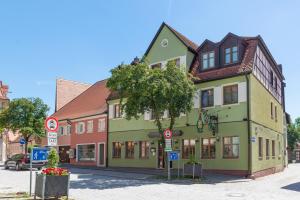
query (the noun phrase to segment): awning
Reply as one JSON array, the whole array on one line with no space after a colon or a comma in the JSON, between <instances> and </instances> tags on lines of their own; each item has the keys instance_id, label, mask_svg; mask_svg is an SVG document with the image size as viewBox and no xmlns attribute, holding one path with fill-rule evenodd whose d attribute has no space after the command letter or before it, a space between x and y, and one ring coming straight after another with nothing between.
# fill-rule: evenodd
<instances>
[{"instance_id":1,"label":"awning","mask_svg":"<svg viewBox=\"0 0 300 200\"><path fill-rule=\"evenodd\" d=\"M148 135L149 138L161 138L161 134L158 132L149 132ZM181 135L183 135L183 131L181 130L174 130L173 133L173 137L183 136Z\"/></svg>"}]
</instances>

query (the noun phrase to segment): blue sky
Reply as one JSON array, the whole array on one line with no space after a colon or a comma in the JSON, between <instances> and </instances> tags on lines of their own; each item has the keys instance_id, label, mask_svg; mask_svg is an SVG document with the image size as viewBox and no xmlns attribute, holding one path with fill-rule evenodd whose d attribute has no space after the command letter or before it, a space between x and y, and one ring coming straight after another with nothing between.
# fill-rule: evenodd
<instances>
[{"instance_id":1,"label":"blue sky","mask_svg":"<svg viewBox=\"0 0 300 200\"><path fill-rule=\"evenodd\" d=\"M149 1L135 0L120 1L114 0L107 1L93 0L51 0L45 1L33 0L20 1L16 0L0 1L0 79L10 86L10 98L27 97L40 97L50 106L52 112L54 107L55 87L55 79L60 77L90 83L109 77L111 68L122 62L129 62L136 56L142 56L163 20L198 44L202 43L206 38L215 41L219 41L229 32L245 36L261 35L278 63L282 63L287 84L286 97L286 104L287 110L293 117L300 116L300 108L299 104L300 96L299 77L300 58L299 43L300 29L299 23L300 15L300 1L294 0L281 1L277 0L254 0L250 1L236 0L219 1L215 0L206 1L200 0L153 0Z\"/></svg>"}]
</instances>

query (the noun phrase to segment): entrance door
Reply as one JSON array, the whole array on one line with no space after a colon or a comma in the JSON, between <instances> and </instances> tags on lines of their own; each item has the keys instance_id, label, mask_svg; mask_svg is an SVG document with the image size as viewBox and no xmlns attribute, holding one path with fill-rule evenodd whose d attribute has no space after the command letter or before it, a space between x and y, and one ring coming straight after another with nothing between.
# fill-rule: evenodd
<instances>
[{"instance_id":1,"label":"entrance door","mask_svg":"<svg viewBox=\"0 0 300 200\"><path fill-rule=\"evenodd\" d=\"M158 147L158 168L162 168L160 169L164 168L165 164L164 159L164 153L163 144L160 144L159 142Z\"/></svg>"},{"instance_id":2,"label":"entrance door","mask_svg":"<svg viewBox=\"0 0 300 200\"><path fill-rule=\"evenodd\" d=\"M98 166L105 166L105 143L99 143L98 146Z\"/></svg>"},{"instance_id":3,"label":"entrance door","mask_svg":"<svg viewBox=\"0 0 300 200\"><path fill-rule=\"evenodd\" d=\"M70 163L69 154L70 146L59 146L59 158L61 163Z\"/></svg>"}]
</instances>

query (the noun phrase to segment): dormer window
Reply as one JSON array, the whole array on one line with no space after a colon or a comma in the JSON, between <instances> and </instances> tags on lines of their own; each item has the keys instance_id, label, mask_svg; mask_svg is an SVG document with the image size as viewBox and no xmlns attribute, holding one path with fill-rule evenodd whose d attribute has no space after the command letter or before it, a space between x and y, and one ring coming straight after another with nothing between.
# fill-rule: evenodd
<instances>
[{"instance_id":1,"label":"dormer window","mask_svg":"<svg viewBox=\"0 0 300 200\"><path fill-rule=\"evenodd\" d=\"M225 51L225 64L229 64L234 63L238 61L238 50L237 46L234 46L230 48L226 48Z\"/></svg>"},{"instance_id":2,"label":"dormer window","mask_svg":"<svg viewBox=\"0 0 300 200\"><path fill-rule=\"evenodd\" d=\"M212 68L215 66L215 54L212 50L212 52L204 53L202 55L202 68L203 70L207 69Z\"/></svg>"}]
</instances>

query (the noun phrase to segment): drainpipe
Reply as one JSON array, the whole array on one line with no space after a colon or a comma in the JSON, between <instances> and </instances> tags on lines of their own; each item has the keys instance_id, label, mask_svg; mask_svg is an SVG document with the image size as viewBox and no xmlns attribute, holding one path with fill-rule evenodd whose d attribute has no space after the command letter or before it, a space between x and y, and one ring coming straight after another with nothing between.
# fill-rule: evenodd
<instances>
[{"instance_id":1,"label":"drainpipe","mask_svg":"<svg viewBox=\"0 0 300 200\"><path fill-rule=\"evenodd\" d=\"M109 143L108 144L109 140L109 104L106 99L107 107L107 111L106 126L106 135L107 133L106 140L106 151L105 155L106 159L104 160L106 160L105 165L106 168L108 168L108 159L109 161L108 156L109 156L108 153L109 147L108 149Z\"/></svg>"},{"instance_id":2,"label":"drainpipe","mask_svg":"<svg viewBox=\"0 0 300 200\"><path fill-rule=\"evenodd\" d=\"M252 151L251 136L250 119L250 90L249 79L248 74L245 75L247 86L247 123L248 139L248 177L251 177L252 175Z\"/></svg>"}]
</instances>

